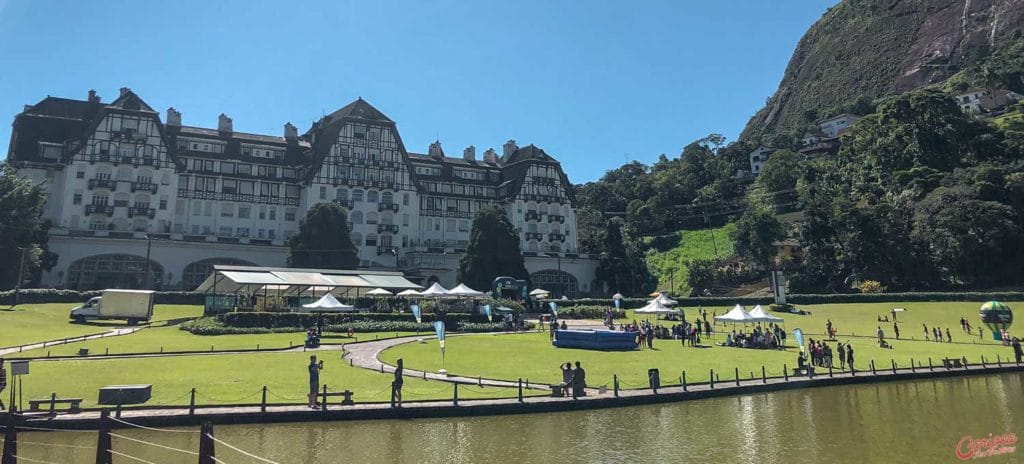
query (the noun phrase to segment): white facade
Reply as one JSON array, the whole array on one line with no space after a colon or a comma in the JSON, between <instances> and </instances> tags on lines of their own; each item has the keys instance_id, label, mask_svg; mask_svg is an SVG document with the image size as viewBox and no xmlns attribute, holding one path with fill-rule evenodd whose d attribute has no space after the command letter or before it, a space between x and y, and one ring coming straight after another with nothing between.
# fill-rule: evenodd
<instances>
[{"instance_id":1,"label":"white facade","mask_svg":"<svg viewBox=\"0 0 1024 464\"><path fill-rule=\"evenodd\" d=\"M755 149L748 155L750 164L751 174L755 175L759 174L763 166L766 162L771 153L772 153L778 150L775 148L767 147L762 145Z\"/></svg>"},{"instance_id":2,"label":"white facade","mask_svg":"<svg viewBox=\"0 0 1024 464\"><path fill-rule=\"evenodd\" d=\"M819 122L819 127L824 134L829 138L836 138L844 131L855 123L861 117L850 114L842 114L837 116L826 119Z\"/></svg>"},{"instance_id":3,"label":"white facade","mask_svg":"<svg viewBox=\"0 0 1024 464\"><path fill-rule=\"evenodd\" d=\"M9 157L22 175L46 186L49 197L44 215L52 221L50 248L60 256L56 267L44 275L44 284L68 288L139 287L191 289L208 274L212 264L286 265L287 243L308 208L322 201L338 202L348 209L353 241L358 247L361 267L403 270L411 279L453 285L460 255L468 244L472 216L486 204L501 204L520 233L521 247L534 280L562 285L569 296L584 295L592 290L597 260L578 255L572 189L556 160L535 146L520 148L509 140L500 157L490 149L477 161L474 147L467 148L461 158L444 157L439 141L424 155L406 152L394 122L361 99L319 120L302 136L288 123L282 137L235 132L231 118L221 114L216 130L182 125L181 113L169 108L165 125L158 114L127 88L116 101L104 105L92 91L87 101L49 97L16 116Z\"/></svg>"}]
</instances>

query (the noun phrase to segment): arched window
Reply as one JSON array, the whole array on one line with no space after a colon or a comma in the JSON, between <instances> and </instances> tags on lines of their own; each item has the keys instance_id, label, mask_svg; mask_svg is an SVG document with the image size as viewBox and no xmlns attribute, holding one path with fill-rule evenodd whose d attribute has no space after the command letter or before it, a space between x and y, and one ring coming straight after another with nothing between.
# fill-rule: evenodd
<instances>
[{"instance_id":1,"label":"arched window","mask_svg":"<svg viewBox=\"0 0 1024 464\"><path fill-rule=\"evenodd\" d=\"M232 258L210 258L190 263L183 270L181 287L186 291L191 291L198 287L208 276L212 274L214 265L258 266L255 264L244 260Z\"/></svg>"},{"instance_id":2,"label":"arched window","mask_svg":"<svg viewBox=\"0 0 1024 464\"><path fill-rule=\"evenodd\" d=\"M352 191L352 198L354 202L362 202L364 198L364 191L360 189L356 189Z\"/></svg>"},{"instance_id":3,"label":"arched window","mask_svg":"<svg viewBox=\"0 0 1024 464\"><path fill-rule=\"evenodd\" d=\"M392 192L383 192L381 195L381 202L384 203L394 203L393 199L393 195Z\"/></svg>"},{"instance_id":4,"label":"arched window","mask_svg":"<svg viewBox=\"0 0 1024 464\"><path fill-rule=\"evenodd\" d=\"M96 179L111 179L111 168L108 166L100 166L96 168Z\"/></svg>"},{"instance_id":5,"label":"arched window","mask_svg":"<svg viewBox=\"0 0 1024 464\"><path fill-rule=\"evenodd\" d=\"M136 181L141 182L152 182L153 174L151 170L147 169L140 169L137 173Z\"/></svg>"},{"instance_id":6,"label":"arched window","mask_svg":"<svg viewBox=\"0 0 1024 464\"><path fill-rule=\"evenodd\" d=\"M163 266L151 259L149 265L150 277L149 281L145 278L146 264L145 258L133 255L117 254L106 254L92 256L75 261L68 268L66 288L80 290L89 290L111 288L142 288L148 284L153 290L162 288Z\"/></svg>"},{"instance_id":7,"label":"arched window","mask_svg":"<svg viewBox=\"0 0 1024 464\"><path fill-rule=\"evenodd\" d=\"M343 188L339 188L336 192L336 199L340 202L347 202L348 198L348 190Z\"/></svg>"},{"instance_id":8,"label":"arched window","mask_svg":"<svg viewBox=\"0 0 1024 464\"><path fill-rule=\"evenodd\" d=\"M367 233L365 245L368 246L376 246L377 244L377 235L374 233L369 233L368 235Z\"/></svg>"},{"instance_id":9,"label":"arched window","mask_svg":"<svg viewBox=\"0 0 1024 464\"><path fill-rule=\"evenodd\" d=\"M129 223L127 219L121 218L116 218L111 222L113 231L118 231L125 232L129 230Z\"/></svg>"},{"instance_id":10,"label":"arched window","mask_svg":"<svg viewBox=\"0 0 1024 464\"><path fill-rule=\"evenodd\" d=\"M358 246L362 246L362 236L360 233L356 232L351 232L350 237L354 245Z\"/></svg>"},{"instance_id":11,"label":"arched window","mask_svg":"<svg viewBox=\"0 0 1024 464\"><path fill-rule=\"evenodd\" d=\"M353 224L363 224L363 215L361 211L355 210L350 213L350 219Z\"/></svg>"},{"instance_id":12,"label":"arched window","mask_svg":"<svg viewBox=\"0 0 1024 464\"><path fill-rule=\"evenodd\" d=\"M394 214L390 211L389 210L381 213L380 222L382 224L393 224L394 218Z\"/></svg>"},{"instance_id":13,"label":"arched window","mask_svg":"<svg viewBox=\"0 0 1024 464\"><path fill-rule=\"evenodd\" d=\"M378 201L378 192L374 190L371 190L367 191L367 202L372 203L377 203Z\"/></svg>"},{"instance_id":14,"label":"arched window","mask_svg":"<svg viewBox=\"0 0 1024 464\"><path fill-rule=\"evenodd\" d=\"M578 281L575 276L566 272L552 269L547 269L531 274L530 277L532 284L537 287L551 291L553 297L559 298L563 295L571 299L577 298L579 293Z\"/></svg>"},{"instance_id":15,"label":"arched window","mask_svg":"<svg viewBox=\"0 0 1024 464\"><path fill-rule=\"evenodd\" d=\"M366 224L377 224L378 222L378 213L374 212L370 212L366 213Z\"/></svg>"},{"instance_id":16,"label":"arched window","mask_svg":"<svg viewBox=\"0 0 1024 464\"><path fill-rule=\"evenodd\" d=\"M146 232L148 229L148 221L145 219L138 218L140 219L134 219L132 225L132 229L137 232Z\"/></svg>"},{"instance_id":17,"label":"arched window","mask_svg":"<svg viewBox=\"0 0 1024 464\"><path fill-rule=\"evenodd\" d=\"M148 208L150 203L150 195L145 193L136 193L133 206L140 208Z\"/></svg>"}]
</instances>

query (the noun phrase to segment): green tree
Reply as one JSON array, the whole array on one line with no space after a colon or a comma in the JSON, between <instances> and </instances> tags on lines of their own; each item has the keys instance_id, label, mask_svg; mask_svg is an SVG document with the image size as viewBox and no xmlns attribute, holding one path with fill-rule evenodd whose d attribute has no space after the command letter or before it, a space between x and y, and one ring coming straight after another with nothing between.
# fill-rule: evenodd
<instances>
[{"instance_id":1,"label":"green tree","mask_svg":"<svg viewBox=\"0 0 1024 464\"><path fill-rule=\"evenodd\" d=\"M773 243L784 238L783 226L775 217L770 209L764 206L752 205L738 220L732 237L737 253L753 261L766 270L774 269L774 261L777 254L777 248Z\"/></svg>"},{"instance_id":2,"label":"green tree","mask_svg":"<svg viewBox=\"0 0 1024 464\"><path fill-rule=\"evenodd\" d=\"M596 274L598 283L606 288L608 294L621 293L627 296L641 295L653 289L655 283L649 271L641 250L637 243L628 234L623 232L623 226L620 220L613 220L608 222L603 239L603 249Z\"/></svg>"},{"instance_id":3,"label":"green tree","mask_svg":"<svg viewBox=\"0 0 1024 464\"><path fill-rule=\"evenodd\" d=\"M359 263L357 250L351 239L351 230L348 223L346 210L337 203L325 202L314 205L309 209L299 225L299 231L289 240L290 252L287 263L291 267L333 269L354 269Z\"/></svg>"},{"instance_id":4,"label":"green tree","mask_svg":"<svg viewBox=\"0 0 1024 464\"><path fill-rule=\"evenodd\" d=\"M529 276L521 250L519 236L500 205L490 205L479 210L474 217L468 246L460 262L458 273L458 280L472 288L479 289L489 289L496 277L505 276L528 280Z\"/></svg>"},{"instance_id":5,"label":"green tree","mask_svg":"<svg viewBox=\"0 0 1024 464\"><path fill-rule=\"evenodd\" d=\"M41 218L46 199L46 194L42 187L35 185L27 179L18 176L16 170L4 162L0 167L0 219L0 262L7 263L0 267L0 289L10 289L17 286L19 270L22 276L21 287L37 284L42 271L51 269L56 263L58 257L47 249L49 222ZM24 270L20 269L24 254Z\"/></svg>"}]
</instances>

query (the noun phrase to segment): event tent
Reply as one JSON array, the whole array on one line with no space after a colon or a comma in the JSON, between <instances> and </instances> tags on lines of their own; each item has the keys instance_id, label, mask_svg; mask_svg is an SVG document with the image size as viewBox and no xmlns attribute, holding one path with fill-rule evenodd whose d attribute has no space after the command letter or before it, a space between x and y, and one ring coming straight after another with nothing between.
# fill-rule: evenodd
<instances>
[{"instance_id":1,"label":"event tent","mask_svg":"<svg viewBox=\"0 0 1024 464\"><path fill-rule=\"evenodd\" d=\"M334 312L351 311L355 309L354 306L346 305L338 301L332 294L328 293L315 302L308 304L302 306L304 312Z\"/></svg>"},{"instance_id":2,"label":"event tent","mask_svg":"<svg viewBox=\"0 0 1024 464\"><path fill-rule=\"evenodd\" d=\"M484 292L477 291L469 287L464 284L460 284L450 290L448 290L448 294L453 296L468 297L481 297L485 295Z\"/></svg>"},{"instance_id":3,"label":"event tent","mask_svg":"<svg viewBox=\"0 0 1024 464\"><path fill-rule=\"evenodd\" d=\"M452 296L449 291L439 284L436 282L423 291L419 292L420 296L427 297L439 298Z\"/></svg>"},{"instance_id":4,"label":"event tent","mask_svg":"<svg viewBox=\"0 0 1024 464\"><path fill-rule=\"evenodd\" d=\"M679 303L669 297L665 293L661 293L655 300L663 305L668 306L673 306Z\"/></svg>"},{"instance_id":5,"label":"event tent","mask_svg":"<svg viewBox=\"0 0 1024 464\"><path fill-rule=\"evenodd\" d=\"M546 290L539 288L532 290L529 294L530 296L535 297L545 297L550 295L550 292Z\"/></svg>"},{"instance_id":6,"label":"event tent","mask_svg":"<svg viewBox=\"0 0 1024 464\"><path fill-rule=\"evenodd\" d=\"M408 289L402 291L397 294L397 296L401 296L405 297L410 296L420 296L420 292L413 289Z\"/></svg>"},{"instance_id":7,"label":"event tent","mask_svg":"<svg viewBox=\"0 0 1024 464\"><path fill-rule=\"evenodd\" d=\"M737 304L734 308L724 315L714 317L715 322L738 323L747 323L754 322L749 314L744 311L741 305Z\"/></svg>"},{"instance_id":8,"label":"event tent","mask_svg":"<svg viewBox=\"0 0 1024 464\"><path fill-rule=\"evenodd\" d=\"M671 308L661 303L657 298L649 302L646 306L634 310L634 314L680 314L679 310Z\"/></svg>"},{"instance_id":9,"label":"event tent","mask_svg":"<svg viewBox=\"0 0 1024 464\"><path fill-rule=\"evenodd\" d=\"M379 296L391 296L394 294L391 292L381 288L377 288L366 293L366 295Z\"/></svg>"},{"instance_id":10,"label":"event tent","mask_svg":"<svg viewBox=\"0 0 1024 464\"><path fill-rule=\"evenodd\" d=\"M770 315L765 312L761 305L757 305L747 314L751 318L751 322L760 322L781 323L785 321L782 318Z\"/></svg>"}]
</instances>

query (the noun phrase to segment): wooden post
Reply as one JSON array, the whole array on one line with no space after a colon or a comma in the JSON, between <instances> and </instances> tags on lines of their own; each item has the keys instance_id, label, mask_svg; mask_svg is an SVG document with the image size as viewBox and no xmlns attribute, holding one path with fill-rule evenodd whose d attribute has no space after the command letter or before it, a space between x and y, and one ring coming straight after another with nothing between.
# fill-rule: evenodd
<instances>
[{"instance_id":1,"label":"wooden post","mask_svg":"<svg viewBox=\"0 0 1024 464\"><path fill-rule=\"evenodd\" d=\"M914 359L912 357L911 360L911 368L912 372L916 372L916 368Z\"/></svg>"},{"instance_id":2,"label":"wooden post","mask_svg":"<svg viewBox=\"0 0 1024 464\"><path fill-rule=\"evenodd\" d=\"M327 408L327 386L325 383L322 388L321 406L321 410L326 412Z\"/></svg>"},{"instance_id":3,"label":"wooden post","mask_svg":"<svg viewBox=\"0 0 1024 464\"><path fill-rule=\"evenodd\" d=\"M196 389L192 387L190 394L189 416L194 416L195 412L195 407Z\"/></svg>"},{"instance_id":4,"label":"wooden post","mask_svg":"<svg viewBox=\"0 0 1024 464\"><path fill-rule=\"evenodd\" d=\"M896 374L897 372L897 366L894 360L895 359L891 359L893 374Z\"/></svg>"},{"instance_id":5,"label":"wooden post","mask_svg":"<svg viewBox=\"0 0 1024 464\"><path fill-rule=\"evenodd\" d=\"M766 376L766 371L764 365L762 365L762 383L766 384L767 383Z\"/></svg>"},{"instance_id":6,"label":"wooden post","mask_svg":"<svg viewBox=\"0 0 1024 464\"><path fill-rule=\"evenodd\" d=\"M522 378L518 378L518 400L521 404L522 403L524 402L523 393L523 382Z\"/></svg>"},{"instance_id":7,"label":"wooden post","mask_svg":"<svg viewBox=\"0 0 1024 464\"><path fill-rule=\"evenodd\" d=\"M714 373L713 369L710 369L709 385L712 390L714 387Z\"/></svg>"},{"instance_id":8,"label":"wooden post","mask_svg":"<svg viewBox=\"0 0 1024 464\"><path fill-rule=\"evenodd\" d=\"M928 364L929 368L930 371L934 371L934 368L932 362L932 360L929 356L928 360Z\"/></svg>"},{"instance_id":9,"label":"wooden post","mask_svg":"<svg viewBox=\"0 0 1024 464\"><path fill-rule=\"evenodd\" d=\"M261 409L261 413L266 413L267 401L267 386L263 386L262 391Z\"/></svg>"},{"instance_id":10,"label":"wooden post","mask_svg":"<svg viewBox=\"0 0 1024 464\"><path fill-rule=\"evenodd\" d=\"M877 375L877 374L874 361L873 358L870 362L870 364L871 370L873 375Z\"/></svg>"},{"instance_id":11,"label":"wooden post","mask_svg":"<svg viewBox=\"0 0 1024 464\"><path fill-rule=\"evenodd\" d=\"M15 426L15 415L12 411L8 413L8 421L4 436L4 441L2 455L0 455L0 463L5 464L17 464L17 461L15 457L17 454L17 430Z\"/></svg>"},{"instance_id":12,"label":"wooden post","mask_svg":"<svg viewBox=\"0 0 1024 464\"><path fill-rule=\"evenodd\" d=\"M784 364L783 372L784 376L784 381L788 382L788 365L786 364Z\"/></svg>"},{"instance_id":13,"label":"wooden post","mask_svg":"<svg viewBox=\"0 0 1024 464\"><path fill-rule=\"evenodd\" d=\"M736 368L735 369L735 381L737 386L741 385L740 384L740 379L738 371L738 367Z\"/></svg>"},{"instance_id":14,"label":"wooden post","mask_svg":"<svg viewBox=\"0 0 1024 464\"><path fill-rule=\"evenodd\" d=\"M618 379L617 374L613 374L613 389L614 397L618 398L619 396L619 383Z\"/></svg>"},{"instance_id":15,"label":"wooden post","mask_svg":"<svg viewBox=\"0 0 1024 464\"><path fill-rule=\"evenodd\" d=\"M98 425L98 434L95 464L112 464L112 454L110 451L112 447L110 433L111 427L108 409L102 409Z\"/></svg>"},{"instance_id":16,"label":"wooden post","mask_svg":"<svg viewBox=\"0 0 1024 464\"><path fill-rule=\"evenodd\" d=\"M684 392L687 391L687 387L686 374L685 370L683 370L681 376L681 382L682 388Z\"/></svg>"},{"instance_id":17,"label":"wooden post","mask_svg":"<svg viewBox=\"0 0 1024 464\"><path fill-rule=\"evenodd\" d=\"M997 365L998 367L1002 367L1001 358L997 353Z\"/></svg>"},{"instance_id":18,"label":"wooden post","mask_svg":"<svg viewBox=\"0 0 1024 464\"><path fill-rule=\"evenodd\" d=\"M198 464L216 464L215 443L213 439L213 427L211 422L205 422L201 425L201 429Z\"/></svg>"},{"instance_id":19,"label":"wooden post","mask_svg":"<svg viewBox=\"0 0 1024 464\"><path fill-rule=\"evenodd\" d=\"M454 383L453 400L453 406L458 406L458 384L459 386L458 382Z\"/></svg>"}]
</instances>

